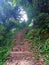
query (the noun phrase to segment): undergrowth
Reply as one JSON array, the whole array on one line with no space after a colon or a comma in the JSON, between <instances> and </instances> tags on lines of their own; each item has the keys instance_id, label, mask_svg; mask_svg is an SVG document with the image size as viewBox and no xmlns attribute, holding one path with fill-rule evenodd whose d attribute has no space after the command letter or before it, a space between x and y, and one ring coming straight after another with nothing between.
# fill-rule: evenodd
<instances>
[{"instance_id":1,"label":"undergrowth","mask_svg":"<svg viewBox=\"0 0 49 65\"><path fill-rule=\"evenodd\" d=\"M34 50L36 52L37 58L40 54L44 57L43 58L45 61L46 62L45 65L49 65L49 17L48 13L41 13L34 19L33 23L33 27L32 25L33 28L34 29L30 30L26 36L26 37L31 43L31 50Z\"/></svg>"}]
</instances>

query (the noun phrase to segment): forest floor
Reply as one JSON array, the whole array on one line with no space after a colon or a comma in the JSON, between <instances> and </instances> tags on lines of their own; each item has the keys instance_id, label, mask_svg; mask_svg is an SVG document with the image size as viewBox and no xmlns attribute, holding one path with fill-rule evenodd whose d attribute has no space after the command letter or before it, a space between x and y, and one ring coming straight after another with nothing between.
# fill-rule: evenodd
<instances>
[{"instance_id":1,"label":"forest floor","mask_svg":"<svg viewBox=\"0 0 49 65\"><path fill-rule=\"evenodd\" d=\"M10 53L9 56L8 60L6 61L4 65L44 65L44 64L43 60L40 56L38 60L35 60L35 53L34 52L30 50L30 45L31 45L29 41L26 39L24 39L25 34L24 31L22 31L18 32L15 36L14 41L15 39L15 44Z\"/></svg>"}]
</instances>

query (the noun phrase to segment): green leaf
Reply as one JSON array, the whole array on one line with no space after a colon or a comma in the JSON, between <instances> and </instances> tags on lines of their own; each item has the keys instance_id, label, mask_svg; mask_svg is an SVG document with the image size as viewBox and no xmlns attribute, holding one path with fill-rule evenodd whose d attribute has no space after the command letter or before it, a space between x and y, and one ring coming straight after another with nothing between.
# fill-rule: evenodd
<instances>
[{"instance_id":1,"label":"green leaf","mask_svg":"<svg viewBox=\"0 0 49 65\"><path fill-rule=\"evenodd\" d=\"M5 37L2 36L0 36L0 40L1 40Z\"/></svg>"},{"instance_id":2,"label":"green leaf","mask_svg":"<svg viewBox=\"0 0 49 65\"><path fill-rule=\"evenodd\" d=\"M15 0L13 0L13 4L15 5L17 1Z\"/></svg>"}]
</instances>

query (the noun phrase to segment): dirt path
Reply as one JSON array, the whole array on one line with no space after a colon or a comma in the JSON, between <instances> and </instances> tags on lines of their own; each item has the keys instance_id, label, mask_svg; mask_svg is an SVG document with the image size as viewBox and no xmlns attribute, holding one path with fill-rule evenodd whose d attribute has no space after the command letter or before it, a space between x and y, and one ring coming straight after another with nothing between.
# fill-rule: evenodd
<instances>
[{"instance_id":1,"label":"dirt path","mask_svg":"<svg viewBox=\"0 0 49 65\"><path fill-rule=\"evenodd\" d=\"M10 53L9 58L5 63L4 65L44 65L43 62L44 61L40 59L40 60L35 61L34 58L35 57L34 53L30 51L29 46L30 48L30 44L28 40L24 39L25 31L25 30L18 32L15 36L15 44Z\"/></svg>"}]
</instances>

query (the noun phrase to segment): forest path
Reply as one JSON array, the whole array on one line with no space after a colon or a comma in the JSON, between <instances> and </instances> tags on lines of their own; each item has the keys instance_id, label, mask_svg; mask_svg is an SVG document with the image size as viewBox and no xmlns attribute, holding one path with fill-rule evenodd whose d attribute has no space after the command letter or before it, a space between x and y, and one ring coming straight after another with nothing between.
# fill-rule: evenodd
<instances>
[{"instance_id":1,"label":"forest path","mask_svg":"<svg viewBox=\"0 0 49 65\"><path fill-rule=\"evenodd\" d=\"M35 55L33 51L32 53L29 48L31 44L30 43L27 39L24 39L24 38L26 31L27 30L23 30L19 32L15 35L15 39L13 40L15 40L15 44L11 51L9 55L9 59L6 61L4 65L44 65L43 63L43 59L42 61L40 57L40 60L35 61L34 59Z\"/></svg>"}]
</instances>

